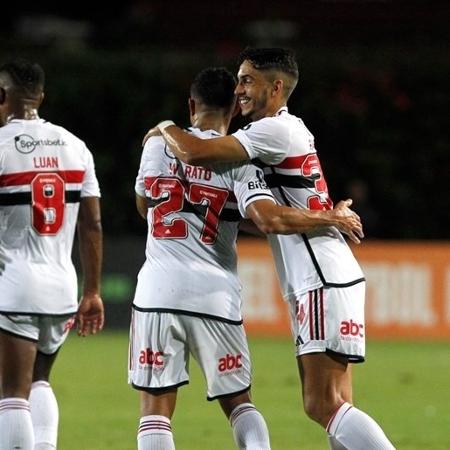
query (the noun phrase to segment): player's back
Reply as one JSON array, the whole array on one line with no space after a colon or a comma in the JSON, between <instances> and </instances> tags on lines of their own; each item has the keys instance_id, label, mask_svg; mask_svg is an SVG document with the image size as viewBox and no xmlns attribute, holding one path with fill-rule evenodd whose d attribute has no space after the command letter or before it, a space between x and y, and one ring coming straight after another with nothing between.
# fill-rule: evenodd
<instances>
[{"instance_id":1,"label":"player's back","mask_svg":"<svg viewBox=\"0 0 450 450\"><path fill-rule=\"evenodd\" d=\"M59 311L73 310L74 292L76 288L76 277L71 258L72 247L81 195L99 196L98 186L94 171L92 156L82 141L61 127L52 124L41 119L33 120L18 120L14 119L0 129L0 244L1 258L8 262L1 280L2 284L21 281L29 284L29 290L36 289L35 293L29 295L38 297L40 292L45 292L53 297L57 291L65 299L66 303ZM41 306L34 304L29 307L34 311L41 311L41 307L47 312L53 308L45 302ZM24 308L27 301L23 295Z\"/></svg>"},{"instance_id":2,"label":"player's back","mask_svg":"<svg viewBox=\"0 0 450 450\"><path fill-rule=\"evenodd\" d=\"M300 118L293 115L284 107L274 117L266 117L252 123L247 127L233 134L245 148L251 158L258 158L259 164L263 169L266 181L279 203L289 206L314 210L323 210L332 208L332 202L329 196L327 185L314 144L314 137ZM356 260L340 232L334 227L326 227L311 233L287 235L269 235L269 239L275 259L277 269L285 298L294 297L302 293L324 285L329 286L347 286L363 280L363 274Z\"/></svg>"},{"instance_id":3,"label":"player's back","mask_svg":"<svg viewBox=\"0 0 450 450\"><path fill-rule=\"evenodd\" d=\"M148 216L149 234L147 239L146 262L142 271L134 303L138 306L150 305L205 313L240 321L240 286L237 275L236 244L239 221L252 194L270 195L268 189L257 187L250 193L248 182L257 182L256 167L234 164L223 165L210 168L191 166L177 160L161 138L152 138L144 152L135 190L141 195L145 194L148 200L149 209ZM194 128L195 135L204 138L219 136L215 131L201 132ZM154 291L159 298L148 298L148 290Z\"/></svg>"}]
</instances>

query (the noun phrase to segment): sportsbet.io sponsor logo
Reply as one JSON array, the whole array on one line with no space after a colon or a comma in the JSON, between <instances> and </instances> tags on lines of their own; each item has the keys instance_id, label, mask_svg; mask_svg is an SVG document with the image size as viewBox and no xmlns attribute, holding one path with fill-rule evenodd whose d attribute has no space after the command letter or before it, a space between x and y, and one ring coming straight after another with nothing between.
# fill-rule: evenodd
<instances>
[{"instance_id":1,"label":"sportsbet.io sponsor logo","mask_svg":"<svg viewBox=\"0 0 450 450\"><path fill-rule=\"evenodd\" d=\"M22 135L15 136L14 140L15 142L15 146L16 150L23 154L27 154L33 152L37 147L42 146L65 146L66 142L60 139L36 139L29 135L25 134L20 134Z\"/></svg>"}]
</instances>

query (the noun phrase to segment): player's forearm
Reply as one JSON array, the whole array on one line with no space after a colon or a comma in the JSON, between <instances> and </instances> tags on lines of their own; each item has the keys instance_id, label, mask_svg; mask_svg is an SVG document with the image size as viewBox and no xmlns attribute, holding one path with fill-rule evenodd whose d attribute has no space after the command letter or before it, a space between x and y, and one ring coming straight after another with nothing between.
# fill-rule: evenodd
<instances>
[{"instance_id":1,"label":"player's forearm","mask_svg":"<svg viewBox=\"0 0 450 450\"><path fill-rule=\"evenodd\" d=\"M289 234L309 232L317 229L323 227L336 225L333 215L331 211L315 211L291 208L287 207L277 207L276 212L273 214L263 217L259 220L256 223L259 229L266 234Z\"/></svg>"},{"instance_id":2,"label":"player's forearm","mask_svg":"<svg viewBox=\"0 0 450 450\"><path fill-rule=\"evenodd\" d=\"M103 243L101 226L99 221L96 226L92 226L88 228L81 225L79 227L79 247L80 257L83 274L83 294L92 293L99 294L100 292L101 273L102 263L102 253Z\"/></svg>"},{"instance_id":3,"label":"player's forearm","mask_svg":"<svg viewBox=\"0 0 450 450\"><path fill-rule=\"evenodd\" d=\"M199 165L205 162L204 154L206 153L202 146L202 140L185 132L176 126L170 126L161 130L161 133L171 150L178 159L190 165Z\"/></svg>"},{"instance_id":4,"label":"player's forearm","mask_svg":"<svg viewBox=\"0 0 450 450\"><path fill-rule=\"evenodd\" d=\"M245 161L249 159L247 152L238 140L233 136L225 136L208 139L202 139L186 132L174 125L172 121L163 121L157 126L166 142L177 158L190 165L200 166L223 162L234 162Z\"/></svg>"},{"instance_id":5,"label":"player's forearm","mask_svg":"<svg viewBox=\"0 0 450 450\"><path fill-rule=\"evenodd\" d=\"M96 294L100 293L103 248L103 237L100 213L99 198L85 198L81 200L78 224L78 230L79 250L81 263L83 274L83 294L91 293Z\"/></svg>"}]
</instances>

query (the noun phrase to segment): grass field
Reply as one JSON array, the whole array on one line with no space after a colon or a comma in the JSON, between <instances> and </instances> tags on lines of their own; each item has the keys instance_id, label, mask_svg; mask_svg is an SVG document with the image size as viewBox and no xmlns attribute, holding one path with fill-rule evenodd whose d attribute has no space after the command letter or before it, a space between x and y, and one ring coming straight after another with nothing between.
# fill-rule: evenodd
<instances>
[{"instance_id":1,"label":"grass field","mask_svg":"<svg viewBox=\"0 0 450 450\"><path fill-rule=\"evenodd\" d=\"M379 422L399 450L450 450L450 343L369 342L367 348L367 362L354 368L354 399L356 405L370 414ZM59 450L136 450L136 431L139 413L137 393L126 384L127 334L104 332L100 335L83 339L74 335L70 336L56 363L52 383L59 401L61 418L60 423ZM289 339L272 339L252 338L250 342L254 367L253 400L265 417L270 430L273 450L328 450L325 434L319 426L307 419L301 407L298 378L293 355L293 347ZM202 376L193 361L191 369L191 384L180 388L177 409L172 423L177 450L235 450L228 424L217 403L206 401Z\"/></svg>"}]
</instances>

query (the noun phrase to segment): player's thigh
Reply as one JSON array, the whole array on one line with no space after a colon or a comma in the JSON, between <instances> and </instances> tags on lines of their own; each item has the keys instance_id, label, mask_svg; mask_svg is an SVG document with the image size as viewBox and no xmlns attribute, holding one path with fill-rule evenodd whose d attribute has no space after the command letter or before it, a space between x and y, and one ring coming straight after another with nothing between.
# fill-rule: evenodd
<instances>
[{"instance_id":1,"label":"player's thigh","mask_svg":"<svg viewBox=\"0 0 450 450\"><path fill-rule=\"evenodd\" d=\"M365 294L365 283L360 283L356 285L343 288L321 288L305 293L289 303L292 330L297 349L297 355L325 352L346 357L349 362L360 362L364 360L365 352L364 298Z\"/></svg>"},{"instance_id":2,"label":"player's thigh","mask_svg":"<svg viewBox=\"0 0 450 450\"><path fill-rule=\"evenodd\" d=\"M43 316L38 319L39 335L37 346L37 353L33 370L33 381L49 381L50 373L57 356L58 351L65 341L75 321L75 316L71 315L65 316Z\"/></svg>"},{"instance_id":3,"label":"player's thigh","mask_svg":"<svg viewBox=\"0 0 450 450\"><path fill-rule=\"evenodd\" d=\"M17 397L28 398L32 382L33 368L36 356L39 333L38 323L38 319L32 316L12 315L0 315L0 378L2 387L1 392L3 397Z\"/></svg>"},{"instance_id":4,"label":"player's thigh","mask_svg":"<svg viewBox=\"0 0 450 450\"><path fill-rule=\"evenodd\" d=\"M346 358L328 354L321 351L321 353L310 353L299 356L297 358L302 381L302 387L304 408L308 415L325 427L333 414L344 402L351 402L351 372Z\"/></svg>"},{"instance_id":5,"label":"player's thigh","mask_svg":"<svg viewBox=\"0 0 450 450\"><path fill-rule=\"evenodd\" d=\"M177 388L169 388L167 389L146 391L141 389L140 394L140 409L141 417L152 415L161 415L171 419L175 409L177 394Z\"/></svg>"},{"instance_id":6,"label":"player's thigh","mask_svg":"<svg viewBox=\"0 0 450 450\"><path fill-rule=\"evenodd\" d=\"M251 403L250 390L241 393L236 395L221 397L218 400L221 407L227 418L229 418L233 410L238 406L244 403Z\"/></svg>"},{"instance_id":7,"label":"player's thigh","mask_svg":"<svg viewBox=\"0 0 450 450\"><path fill-rule=\"evenodd\" d=\"M322 398L334 401L335 397L347 397L351 396L351 387L352 377L350 365L345 357L338 357L325 353L310 353L296 357L303 386L304 397L311 396L315 398Z\"/></svg>"},{"instance_id":8,"label":"player's thigh","mask_svg":"<svg viewBox=\"0 0 450 450\"><path fill-rule=\"evenodd\" d=\"M186 340L186 332L179 315L170 313L150 312L144 312L133 309L130 327L128 381L136 389L158 394L160 391L178 387L189 382L189 352Z\"/></svg>"},{"instance_id":9,"label":"player's thigh","mask_svg":"<svg viewBox=\"0 0 450 450\"><path fill-rule=\"evenodd\" d=\"M208 400L230 396L236 396L249 390L251 383L251 364L249 350L244 328L242 324L233 324L216 320L193 317L185 317L184 320L189 323L189 346L190 350L202 369L207 383L207 396Z\"/></svg>"}]
</instances>

